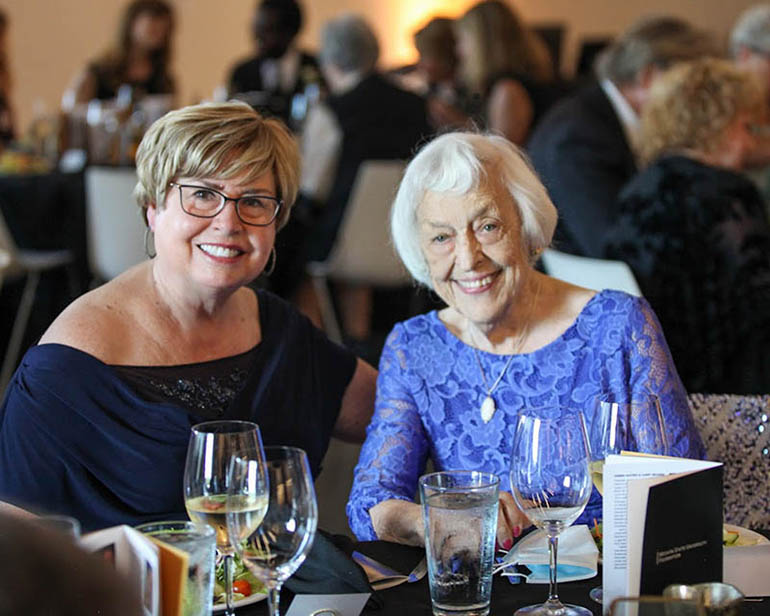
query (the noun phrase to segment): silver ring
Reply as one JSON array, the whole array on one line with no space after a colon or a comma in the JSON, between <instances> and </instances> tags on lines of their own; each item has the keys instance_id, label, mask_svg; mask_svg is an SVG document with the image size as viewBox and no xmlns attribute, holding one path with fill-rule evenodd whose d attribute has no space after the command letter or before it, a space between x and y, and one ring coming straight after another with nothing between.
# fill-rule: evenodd
<instances>
[{"instance_id":1,"label":"silver ring","mask_svg":"<svg viewBox=\"0 0 770 616\"><path fill-rule=\"evenodd\" d=\"M309 616L341 616L340 612L330 608L321 608L311 613Z\"/></svg>"}]
</instances>

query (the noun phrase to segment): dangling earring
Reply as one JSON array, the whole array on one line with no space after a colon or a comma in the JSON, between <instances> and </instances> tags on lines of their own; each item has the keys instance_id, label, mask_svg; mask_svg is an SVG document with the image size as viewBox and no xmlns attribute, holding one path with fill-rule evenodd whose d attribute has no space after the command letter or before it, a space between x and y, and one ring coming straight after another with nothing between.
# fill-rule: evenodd
<instances>
[{"instance_id":1,"label":"dangling earring","mask_svg":"<svg viewBox=\"0 0 770 616\"><path fill-rule=\"evenodd\" d=\"M154 243L154 234L152 240L152 248L150 248L151 229L148 226L145 231L144 238L144 247L146 256L151 259L155 257L157 253L156 254Z\"/></svg>"},{"instance_id":2,"label":"dangling earring","mask_svg":"<svg viewBox=\"0 0 770 616\"><path fill-rule=\"evenodd\" d=\"M271 249L270 257L272 257L269 267L262 271L264 276L270 276L274 272L277 260L277 256L276 251L274 245Z\"/></svg>"}]
</instances>

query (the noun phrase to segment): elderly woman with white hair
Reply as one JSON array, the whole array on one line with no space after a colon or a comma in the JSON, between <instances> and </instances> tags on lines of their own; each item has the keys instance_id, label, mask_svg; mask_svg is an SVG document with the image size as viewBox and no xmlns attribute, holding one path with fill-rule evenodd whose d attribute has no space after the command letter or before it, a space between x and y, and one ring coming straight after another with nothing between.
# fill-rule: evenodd
<instances>
[{"instance_id":1,"label":"elderly woman with white hair","mask_svg":"<svg viewBox=\"0 0 770 616\"><path fill-rule=\"evenodd\" d=\"M492 471L502 478L497 543L507 549L528 523L511 498L508 475L516 415L521 409L556 404L584 411L601 394L629 398L647 391L659 396L664 412L672 454L702 458L704 451L657 319L645 300L616 291L590 291L541 274L533 266L540 252L549 245L558 215L546 192L520 151L503 137L454 133L439 137L425 147L408 166L392 210L392 232L397 252L415 279L437 293L448 307L398 323L388 338L380 364L375 412L357 467L348 507L350 526L361 540L381 539L418 545L424 541L421 513L414 500L417 481L430 456L437 470L464 469ZM582 519L601 518L601 498L595 491Z\"/></svg>"}]
</instances>

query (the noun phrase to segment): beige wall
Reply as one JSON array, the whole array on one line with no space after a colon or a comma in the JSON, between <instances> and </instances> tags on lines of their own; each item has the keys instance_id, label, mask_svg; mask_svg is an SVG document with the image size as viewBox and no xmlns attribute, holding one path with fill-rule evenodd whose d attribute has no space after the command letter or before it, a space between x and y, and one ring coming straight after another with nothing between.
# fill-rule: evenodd
<instances>
[{"instance_id":1,"label":"beige wall","mask_svg":"<svg viewBox=\"0 0 770 616\"><path fill-rule=\"evenodd\" d=\"M105 47L112 39L124 0L0 0L11 18L10 53L15 82L14 99L20 128L26 126L37 111L55 109L68 82L87 60ZM234 60L250 53L249 22L256 0L170 0L178 12L178 29L175 41L174 70L180 86L180 103L189 103L211 95L214 88L223 81L228 68ZM724 36L738 13L752 3L747 0L547 0L517 0L516 5L527 19L534 21L565 21L568 25L565 65L572 66L576 44L581 36L616 33L641 14L668 12L685 17ZM333 0L304 0L306 24L300 40L311 49L316 46L320 26L328 18L344 11L359 11L370 19L381 40L383 66L391 66L414 59L409 34L430 16L437 13L456 16L474 3L468 0Z\"/></svg>"}]
</instances>

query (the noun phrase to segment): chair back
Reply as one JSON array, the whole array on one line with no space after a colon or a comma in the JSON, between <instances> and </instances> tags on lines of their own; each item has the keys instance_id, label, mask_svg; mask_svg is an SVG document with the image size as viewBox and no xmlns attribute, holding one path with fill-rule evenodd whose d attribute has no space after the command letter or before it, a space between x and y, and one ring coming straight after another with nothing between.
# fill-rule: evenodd
<instances>
[{"instance_id":1,"label":"chair back","mask_svg":"<svg viewBox=\"0 0 770 616\"><path fill-rule=\"evenodd\" d=\"M5 254L5 259L7 262L3 268L4 270L10 267L12 270L15 260L15 256L18 250L15 242L1 210L0 211L0 251Z\"/></svg>"},{"instance_id":2,"label":"chair back","mask_svg":"<svg viewBox=\"0 0 770 616\"><path fill-rule=\"evenodd\" d=\"M710 394L693 393L687 396L695 422L705 446L708 460L723 462L724 522L741 526L764 529L770 527L770 395L752 395Z\"/></svg>"},{"instance_id":3,"label":"chair back","mask_svg":"<svg viewBox=\"0 0 770 616\"><path fill-rule=\"evenodd\" d=\"M636 296L642 296L641 291L629 266L621 261L605 260L573 255L547 248L542 255L542 262L546 273L553 277L575 285L595 290L611 289L623 291Z\"/></svg>"},{"instance_id":4,"label":"chair back","mask_svg":"<svg viewBox=\"0 0 770 616\"><path fill-rule=\"evenodd\" d=\"M117 276L125 270L147 258L144 248L145 226L141 216L141 212L133 197L133 190L137 182L136 171L132 168L118 168L90 166L85 171L85 182L87 213L87 234L89 263L93 276L100 281L107 281Z\"/></svg>"},{"instance_id":5,"label":"chair back","mask_svg":"<svg viewBox=\"0 0 770 616\"><path fill-rule=\"evenodd\" d=\"M5 271L8 267L11 261L10 254L6 249L0 248L0 286L1 288Z\"/></svg>"},{"instance_id":6,"label":"chair back","mask_svg":"<svg viewBox=\"0 0 770 616\"><path fill-rule=\"evenodd\" d=\"M334 245L326 262L309 264L308 268L311 274L325 276L330 279L381 287L396 287L410 285L411 278L395 254L390 239L390 208L406 165L402 161L382 160L371 160L361 163L343 219L338 231Z\"/></svg>"}]
</instances>

